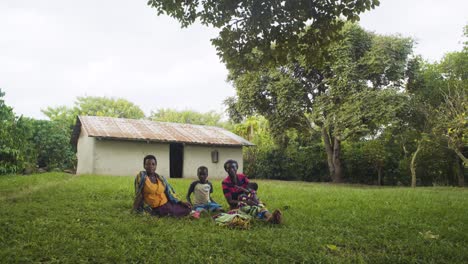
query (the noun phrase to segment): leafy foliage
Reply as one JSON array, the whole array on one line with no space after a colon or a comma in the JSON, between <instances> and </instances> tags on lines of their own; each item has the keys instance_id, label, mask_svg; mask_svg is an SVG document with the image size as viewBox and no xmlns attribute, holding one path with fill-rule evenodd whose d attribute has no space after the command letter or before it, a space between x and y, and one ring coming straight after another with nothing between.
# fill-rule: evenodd
<instances>
[{"instance_id":1,"label":"leafy foliage","mask_svg":"<svg viewBox=\"0 0 468 264\"><path fill-rule=\"evenodd\" d=\"M355 139L377 132L379 128L390 124L398 111L403 105L406 98L395 89L402 87L406 67L412 48L412 41L406 38L375 35L365 31L357 25L348 22L340 33L339 40L323 48L324 60L320 63L311 64L302 57L292 57L288 63L278 67L263 67L256 70L245 71L241 74L231 70L231 77L237 90L237 106L230 101L231 108L234 104L236 109L232 113L242 113L246 115L253 113L261 114L267 118L275 138L280 138L284 131L290 128L295 128L301 131L317 130L322 131L325 150L328 156L330 175L334 181L341 181L340 144L344 139Z\"/></svg>"},{"instance_id":2,"label":"leafy foliage","mask_svg":"<svg viewBox=\"0 0 468 264\"><path fill-rule=\"evenodd\" d=\"M56 169L68 169L76 167L75 165L76 159L75 154L70 144L70 133L69 128L63 125L63 123L57 121L35 120L31 120L33 134L30 142L34 147L37 154L37 166L41 168L48 168L49 170Z\"/></svg>"},{"instance_id":3,"label":"leafy foliage","mask_svg":"<svg viewBox=\"0 0 468 264\"><path fill-rule=\"evenodd\" d=\"M27 143L27 141L30 136L31 130L24 118L15 116L12 108L6 105L2 97L6 94L0 90L0 174L16 173L20 173L25 167L29 166L33 159L33 154Z\"/></svg>"},{"instance_id":4,"label":"leafy foliage","mask_svg":"<svg viewBox=\"0 0 468 264\"><path fill-rule=\"evenodd\" d=\"M87 97L78 97L75 102L75 106L71 108L65 106L49 107L41 111L52 121L58 121L71 127L75 124L77 116L82 115L116 117L121 118L140 119L145 117L144 113L139 107L125 99L118 98L118 99L103 97L94 97L91 96Z\"/></svg>"},{"instance_id":5,"label":"leafy foliage","mask_svg":"<svg viewBox=\"0 0 468 264\"><path fill-rule=\"evenodd\" d=\"M334 34L343 24L340 18L355 21L359 19L358 15L378 5L379 0L324 1L314 0L281 1L277 0L267 1L241 1L219 0L192 1L149 0L147 4L157 10L158 15L165 14L177 19L184 28L198 20L205 25L212 26L220 29L219 36L211 41L229 70L239 70L247 67L254 69L266 63L284 63L291 53L306 55L308 60L315 60L320 57L317 52L317 48L330 42ZM262 54L262 60L257 60L251 55L255 52Z\"/></svg>"},{"instance_id":6,"label":"leafy foliage","mask_svg":"<svg viewBox=\"0 0 468 264\"><path fill-rule=\"evenodd\" d=\"M199 112L189 110L179 111L171 109L159 109L155 111L152 111L149 117L152 121L182 123L215 126L222 126L226 125L221 121L222 114L211 111L204 113L197 113Z\"/></svg>"}]
</instances>

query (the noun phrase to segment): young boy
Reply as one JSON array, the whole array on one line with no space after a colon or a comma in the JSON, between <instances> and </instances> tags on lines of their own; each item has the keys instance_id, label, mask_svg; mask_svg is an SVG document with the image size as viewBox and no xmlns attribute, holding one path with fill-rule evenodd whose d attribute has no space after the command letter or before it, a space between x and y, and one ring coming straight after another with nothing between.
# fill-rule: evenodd
<instances>
[{"instance_id":1,"label":"young boy","mask_svg":"<svg viewBox=\"0 0 468 264\"><path fill-rule=\"evenodd\" d=\"M204 166L200 166L197 170L197 175L199 180L192 182L188 190L187 197L187 201L194 206L192 206L192 217L199 218L201 212L205 211L216 212L223 212L222 207L212 199L210 194L213 193L213 188L211 182L207 181L208 173L208 168ZM194 196L194 201L192 202L190 198L190 197L193 192Z\"/></svg>"}]
</instances>

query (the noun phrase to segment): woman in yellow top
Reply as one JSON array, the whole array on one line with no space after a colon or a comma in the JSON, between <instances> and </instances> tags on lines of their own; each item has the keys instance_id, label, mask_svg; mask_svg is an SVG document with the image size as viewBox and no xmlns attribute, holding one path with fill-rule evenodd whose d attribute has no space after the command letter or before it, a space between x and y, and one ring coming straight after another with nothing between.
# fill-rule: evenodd
<instances>
[{"instance_id":1,"label":"woman in yellow top","mask_svg":"<svg viewBox=\"0 0 468 264\"><path fill-rule=\"evenodd\" d=\"M153 215L162 216L167 216L182 217L190 214L191 209L190 204L181 201L176 197L173 189L164 177L159 175L156 173L157 161L155 156L151 155L147 155L143 162L145 171L141 171L135 178L135 192L136 194L133 206L133 211L140 212L147 211Z\"/></svg>"}]
</instances>

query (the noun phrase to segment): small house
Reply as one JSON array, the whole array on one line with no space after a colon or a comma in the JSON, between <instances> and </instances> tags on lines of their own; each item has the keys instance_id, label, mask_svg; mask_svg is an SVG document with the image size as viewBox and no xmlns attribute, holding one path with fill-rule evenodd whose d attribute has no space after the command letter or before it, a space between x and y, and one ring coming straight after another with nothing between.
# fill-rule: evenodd
<instances>
[{"instance_id":1,"label":"small house","mask_svg":"<svg viewBox=\"0 0 468 264\"><path fill-rule=\"evenodd\" d=\"M223 165L225 160L233 159L239 162L239 172L242 172L243 164L242 147L254 144L220 127L173 123L108 117L88 116L78 116L73 132L72 142L76 148L76 153L78 162L76 174L123 175L121 176L135 175L139 171L143 170L143 157L149 154L155 155L157 159L157 173L172 178L191 178L196 177L197 168L202 165L208 168L210 178L222 178L226 176Z\"/></svg>"}]
</instances>

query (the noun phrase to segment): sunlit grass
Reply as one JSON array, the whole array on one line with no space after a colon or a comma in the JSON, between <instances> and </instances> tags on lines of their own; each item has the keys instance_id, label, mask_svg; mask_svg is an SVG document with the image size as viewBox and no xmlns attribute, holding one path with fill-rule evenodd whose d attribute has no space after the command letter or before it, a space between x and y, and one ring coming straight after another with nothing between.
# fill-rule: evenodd
<instances>
[{"instance_id":1,"label":"sunlit grass","mask_svg":"<svg viewBox=\"0 0 468 264\"><path fill-rule=\"evenodd\" d=\"M217 226L208 216L199 220L162 218L130 214L133 195L133 177L79 176L56 173L27 176L0 176L0 263L47 262L122 262L175 263L179 262L248 263L286 263L290 262L331 263L468 263L468 190L458 188L378 188L296 182L264 181L259 180L259 195L270 209L281 208L285 219L284 225L274 226L255 221L250 230L233 230ZM192 179L169 179L180 196L184 197ZM215 189L214 199L223 205L227 205L222 195L220 180L212 180Z\"/></svg>"}]
</instances>

